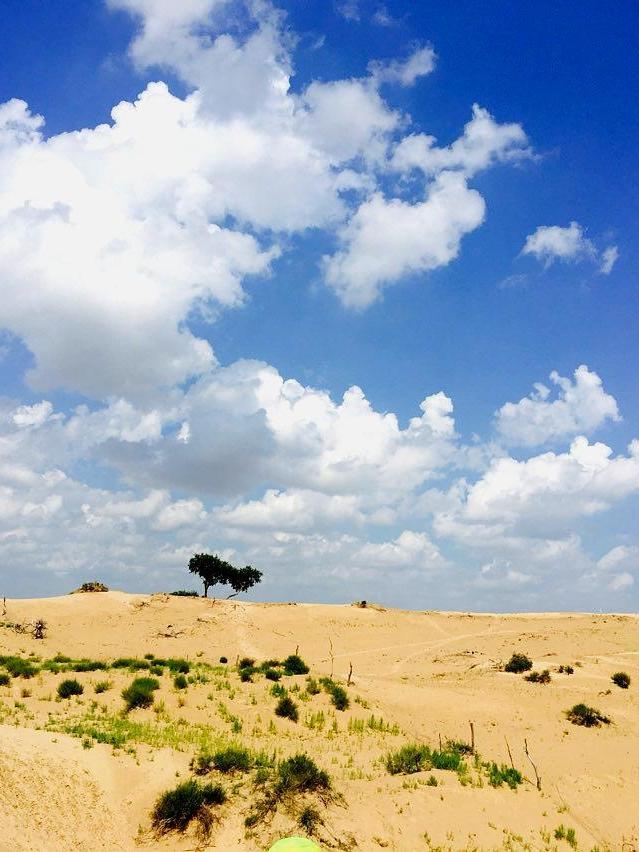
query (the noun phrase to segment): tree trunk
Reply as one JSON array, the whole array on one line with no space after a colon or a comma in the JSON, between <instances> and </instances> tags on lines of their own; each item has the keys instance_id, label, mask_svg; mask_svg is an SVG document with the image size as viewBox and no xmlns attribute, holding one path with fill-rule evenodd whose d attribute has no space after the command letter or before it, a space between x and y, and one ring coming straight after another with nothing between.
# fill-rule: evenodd
<instances>
[{"instance_id":1,"label":"tree trunk","mask_svg":"<svg viewBox=\"0 0 639 852\"><path fill-rule=\"evenodd\" d=\"M205 582L204 583L204 597L207 598L208 596L208 592L209 584Z\"/></svg>"}]
</instances>

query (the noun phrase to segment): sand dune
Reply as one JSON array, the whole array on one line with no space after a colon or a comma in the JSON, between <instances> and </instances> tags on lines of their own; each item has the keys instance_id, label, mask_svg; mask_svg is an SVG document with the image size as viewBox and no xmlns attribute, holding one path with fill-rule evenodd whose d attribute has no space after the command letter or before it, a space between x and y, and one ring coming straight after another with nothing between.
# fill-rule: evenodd
<instances>
[{"instance_id":1,"label":"sand dune","mask_svg":"<svg viewBox=\"0 0 639 852\"><path fill-rule=\"evenodd\" d=\"M199 842L192 831L156 836L148 818L158 794L190 776L189 762L203 741L235 740L282 757L303 750L330 773L341 800L318 806L324 825L317 829L323 848L392 849L571 849L567 841L553 836L560 825L574 830L579 849L639 850L639 618L625 615L554 614L498 615L398 611L375 607L251 603L109 593L9 601L0 631L0 654L37 655L42 661L61 654L110 661L118 657L185 657L207 674L183 690L176 690L168 673L163 674L154 709L137 709L128 714L118 747L97 740L120 723L123 701L120 692L135 676L125 668L70 674L42 671L28 680L16 677L0 689L0 850L181 848L266 849L274 839L295 829L296 815L281 810L267 823L247 832L243 821L257 793L249 780L223 778L230 795L208 840ZM510 758L527 779L515 790L491 786L469 755L469 777L440 769L408 775L389 775L381 761L388 752L410 742L430 744L469 739L472 720L481 760L510 765ZM331 675L345 684L352 663L349 709L336 711L327 694L305 695L305 677L283 678L300 708L298 723L275 717L271 682L256 674L253 683L241 683L233 665L239 656L280 659L298 649L314 676ZM552 682L539 685L499 669L514 651L529 654L536 670L550 669ZM596 707L613 721L596 729L570 725L563 711L580 701ZM30 621L42 617L49 625L44 641L16 632L7 624ZM84 695L56 701L57 683L71 675L84 685ZM621 669L633 678L626 691L611 684L611 674ZM524 750L525 739L541 777L541 791ZM107 678L113 687L96 695L95 683ZM560 663L574 666L572 676L555 672ZM220 656L228 657L230 667L219 667Z\"/></svg>"}]
</instances>

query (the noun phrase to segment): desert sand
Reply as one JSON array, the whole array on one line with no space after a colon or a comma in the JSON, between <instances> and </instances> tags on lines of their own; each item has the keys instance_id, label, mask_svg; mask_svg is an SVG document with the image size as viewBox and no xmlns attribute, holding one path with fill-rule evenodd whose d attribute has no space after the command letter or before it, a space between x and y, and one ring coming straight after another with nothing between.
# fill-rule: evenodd
<instances>
[{"instance_id":1,"label":"desert sand","mask_svg":"<svg viewBox=\"0 0 639 852\"><path fill-rule=\"evenodd\" d=\"M28 600L8 600L0 629L0 653L51 659L57 654L108 661L121 657L185 657L202 676L178 691L169 672L161 676L154 707L123 714L122 690L136 675L127 669L73 673L41 671L30 679L15 677L0 689L0 850L267 849L276 838L298 832L295 813L282 808L264 823L247 831L243 822L257 794L250 778L219 776L229 795L207 841L192 832L159 835L151 829L150 813L159 794L191 776L190 761L203 743L237 742L280 759L302 750L330 773L336 796L328 804L316 803L323 823L316 829L321 848L412 850L571 849L570 842L554 835L560 826L574 831L573 847L586 850L639 850L639 617L626 615L556 614L495 615L392 610L377 606L274 604L110 592ZM238 657L282 658L298 650L315 678L331 675L346 688L351 704L344 712L334 709L327 693L305 694L305 676L281 678L299 705L299 722L274 716L273 683L257 673L252 682L241 682L235 667ZM472 720L478 759L468 756L469 775L434 769L407 775L389 775L382 757L409 742L438 747L439 740L469 741ZM518 788L492 787L477 766L483 762L512 763L525 776ZM538 684L500 669L514 651L528 654L537 670L550 669L551 683ZM612 723L592 728L571 725L564 712L579 701L597 707ZM73 676L85 687L83 695L57 699L57 684ZM43 618L48 626L41 641L10 626ZM123 719L118 746L99 741L101 733L113 730ZM619 689L610 679L619 670L633 678L629 689ZM523 745L525 740L541 780L540 789ZM112 687L96 694L94 684L105 679ZM561 664L574 666L572 676L556 672Z\"/></svg>"}]
</instances>

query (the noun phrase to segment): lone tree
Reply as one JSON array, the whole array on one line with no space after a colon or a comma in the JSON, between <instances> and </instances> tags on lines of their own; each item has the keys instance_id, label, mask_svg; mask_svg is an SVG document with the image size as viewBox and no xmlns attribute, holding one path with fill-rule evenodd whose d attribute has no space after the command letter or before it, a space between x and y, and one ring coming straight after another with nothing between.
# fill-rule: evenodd
<instances>
[{"instance_id":1,"label":"lone tree","mask_svg":"<svg viewBox=\"0 0 639 852\"><path fill-rule=\"evenodd\" d=\"M196 574L202 579L204 586L204 597L208 597L208 590L210 586L221 585L228 585L233 589L233 593L227 596L229 598L233 597L241 592L245 592L261 581L262 572L250 566L246 566L242 568L236 568L228 562L215 555L201 553L193 556L189 562L188 569L192 574Z\"/></svg>"}]
</instances>

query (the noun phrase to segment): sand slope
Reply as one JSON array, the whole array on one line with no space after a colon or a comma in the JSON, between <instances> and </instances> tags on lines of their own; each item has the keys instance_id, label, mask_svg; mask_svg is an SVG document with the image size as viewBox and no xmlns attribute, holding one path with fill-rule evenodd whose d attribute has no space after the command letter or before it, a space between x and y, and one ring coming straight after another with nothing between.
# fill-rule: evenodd
<instances>
[{"instance_id":1,"label":"sand slope","mask_svg":"<svg viewBox=\"0 0 639 852\"><path fill-rule=\"evenodd\" d=\"M165 703L165 719L184 719L180 732L205 730L285 755L303 749L330 772L344 802L328 807L322 836L327 848L356 838L358 849L570 849L553 835L560 823L575 830L580 849L639 850L639 619L633 616L553 614L487 615L401 611L347 606L266 604L110 593L7 602L7 623L45 618L49 629L43 642L0 626L0 654L36 652L43 660L61 652L73 657L180 656L216 664L223 654L233 663L238 655L280 658L298 649L316 677L331 673L345 682L352 662L351 706L344 714L333 710L325 693L301 704L299 724L276 718L268 680L242 685L235 672L177 693L166 676L157 698ZM180 740L177 749L133 742L130 752L98 743L83 749L82 741L59 730L92 713L118 714L122 707L120 691L133 677L129 672L77 674L86 694L66 702L55 701L55 687L64 675L45 672L27 682L17 678L1 689L0 764L0 849L75 849L196 848L193 836L157 838L150 833L148 815L158 793L186 777L195 746ZM454 773L439 771L407 776L388 776L379 760L388 750L414 740L436 746L439 738L469 739L469 720L474 722L477 748L485 759L508 763L507 740L516 766L533 782L535 777L523 750L526 738L542 779L541 793L528 781L517 789L463 786ZM294 818L281 813L266 829L246 838L243 821L251 794L244 789L226 805L208 846L213 848L258 850L294 825ZM531 656L537 669L551 668L553 681L544 687L497 669L516 650ZM568 724L563 711L579 701L595 706L614 720L611 725L589 730ZM368 720L373 713L394 730L353 730L354 722ZM618 689L609 680L620 669L634 678L629 690ZM150 710L135 710L131 717L154 725L160 719ZM92 685L107 676L114 688L95 696ZM309 726L312 714L323 712L327 725L321 730ZM556 674L553 670L564 662L576 667L573 676ZM233 735L233 717L243 730ZM435 774L437 787L424 782Z\"/></svg>"}]
</instances>

